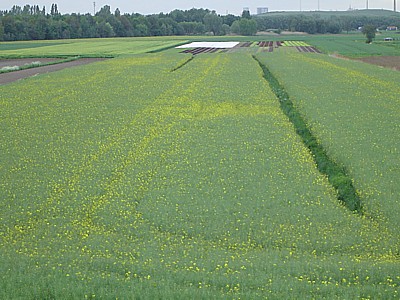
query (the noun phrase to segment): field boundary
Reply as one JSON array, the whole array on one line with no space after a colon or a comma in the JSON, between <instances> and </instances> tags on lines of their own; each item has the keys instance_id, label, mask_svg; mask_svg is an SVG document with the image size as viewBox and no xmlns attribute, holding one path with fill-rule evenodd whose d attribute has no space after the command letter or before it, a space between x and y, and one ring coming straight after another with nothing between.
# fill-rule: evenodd
<instances>
[{"instance_id":1,"label":"field boundary","mask_svg":"<svg viewBox=\"0 0 400 300\"><path fill-rule=\"evenodd\" d=\"M328 155L323 147L312 133L303 117L295 107L288 94L278 80L260 60L253 54L254 61L255 59L264 72L264 78L269 84L271 88L279 100L281 109L289 119L294 126L297 134L301 137L304 144L311 152L318 169L321 173L327 176L330 183L335 189L337 192L337 198L342 203L350 210L359 214L362 214L362 207L361 200L356 190L353 185L353 180L347 173L344 167L340 165L331 158Z\"/></svg>"}]
</instances>

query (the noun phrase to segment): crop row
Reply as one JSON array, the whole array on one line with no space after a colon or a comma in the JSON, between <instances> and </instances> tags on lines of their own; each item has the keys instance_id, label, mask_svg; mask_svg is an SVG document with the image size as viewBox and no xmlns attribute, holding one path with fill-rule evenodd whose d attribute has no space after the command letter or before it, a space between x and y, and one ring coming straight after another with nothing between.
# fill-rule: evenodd
<instances>
[{"instance_id":1,"label":"crop row","mask_svg":"<svg viewBox=\"0 0 400 300\"><path fill-rule=\"evenodd\" d=\"M314 47L310 46L297 46L296 49L300 52L304 52L308 53L306 52L313 53L321 53L321 51Z\"/></svg>"},{"instance_id":2,"label":"crop row","mask_svg":"<svg viewBox=\"0 0 400 300\"><path fill-rule=\"evenodd\" d=\"M274 42L272 41L260 41L262 42L258 42L258 45L261 47L273 47Z\"/></svg>"},{"instance_id":3,"label":"crop row","mask_svg":"<svg viewBox=\"0 0 400 300\"><path fill-rule=\"evenodd\" d=\"M301 41L282 41L281 43L280 41L280 46L287 47L291 47L304 46L306 47L311 46L305 42Z\"/></svg>"},{"instance_id":4,"label":"crop row","mask_svg":"<svg viewBox=\"0 0 400 300\"><path fill-rule=\"evenodd\" d=\"M253 42L243 42L245 43L241 43L240 46L241 47L251 47L253 44Z\"/></svg>"},{"instance_id":5,"label":"crop row","mask_svg":"<svg viewBox=\"0 0 400 300\"><path fill-rule=\"evenodd\" d=\"M307 43L299 41L292 41L280 42L276 42L276 44L275 48L282 47L295 47L299 52L322 53L316 48L308 45ZM240 44L239 48L247 48L253 45L257 45L258 47L263 48L263 52L274 52L274 44L275 42L271 41L260 41L256 43L250 42L245 42ZM194 55L205 53L214 53L218 52L223 53L228 51L228 49L222 49L207 47L196 47L198 48L186 49L180 53L190 53Z\"/></svg>"},{"instance_id":6,"label":"crop row","mask_svg":"<svg viewBox=\"0 0 400 300\"><path fill-rule=\"evenodd\" d=\"M277 99L263 78L262 71L250 55L239 53L197 56L182 68L187 59L178 54L160 53L125 57L29 79L0 88L1 155L0 182L0 257L1 263L0 298L129 298L133 297L181 299L194 298L284 298L294 293L300 297L331 298L338 294L354 299L365 288L364 297L377 293L394 298L400 281L397 264L383 264L390 240L385 226L370 219L355 217L337 203L335 193L324 176L319 173L310 154L281 110Z\"/></svg>"},{"instance_id":7,"label":"crop row","mask_svg":"<svg viewBox=\"0 0 400 300\"><path fill-rule=\"evenodd\" d=\"M217 48L213 48L197 47L199 48L187 49L181 52L182 53L190 53L194 55L196 55L206 53L214 53L219 51L222 50Z\"/></svg>"}]
</instances>

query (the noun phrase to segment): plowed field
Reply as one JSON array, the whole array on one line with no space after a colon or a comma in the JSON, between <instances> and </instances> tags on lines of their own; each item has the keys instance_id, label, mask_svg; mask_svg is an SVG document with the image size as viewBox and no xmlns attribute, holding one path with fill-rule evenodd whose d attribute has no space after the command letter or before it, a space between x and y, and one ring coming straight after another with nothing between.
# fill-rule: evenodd
<instances>
[{"instance_id":1,"label":"plowed field","mask_svg":"<svg viewBox=\"0 0 400 300\"><path fill-rule=\"evenodd\" d=\"M398 71L400 70L400 56L374 56L376 57L371 57L361 58L360 60L368 63L377 65L388 68L394 69Z\"/></svg>"}]
</instances>

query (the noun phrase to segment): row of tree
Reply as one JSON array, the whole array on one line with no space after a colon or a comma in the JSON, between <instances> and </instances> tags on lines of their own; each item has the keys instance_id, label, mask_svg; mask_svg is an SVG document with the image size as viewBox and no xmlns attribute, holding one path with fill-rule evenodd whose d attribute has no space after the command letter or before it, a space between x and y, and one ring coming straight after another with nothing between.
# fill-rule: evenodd
<instances>
[{"instance_id":1,"label":"row of tree","mask_svg":"<svg viewBox=\"0 0 400 300\"><path fill-rule=\"evenodd\" d=\"M312 33L338 33L355 29L366 24L372 24L377 27L382 26L385 20L377 20L333 17L329 18L322 18L312 15L308 16L296 14L268 14L264 16L252 17L248 11L244 11L241 17L230 14L223 17L207 9L175 10L167 14L163 13L145 16L137 13L127 14L121 14L119 8L112 12L110 6L106 5L99 10L94 16L90 14L60 14L57 4L52 4L50 12L44 7L25 5L24 7L14 6L10 11L0 11L0 41L33 40L44 40L78 38L153 36L188 35L202 35L206 34L219 35L233 34L254 35L260 30L267 30L271 29L297 31Z\"/></svg>"},{"instance_id":2,"label":"row of tree","mask_svg":"<svg viewBox=\"0 0 400 300\"><path fill-rule=\"evenodd\" d=\"M89 14L59 14L57 4L53 4L49 13L45 7L27 5L23 7L15 6L9 11L0 11L0 41L33 40L42 40L78 38L113 37L156 36L185 35L202 35L206 34L223 35L231 33L254 35L257 31L257 23L253 20L232 15L221 16L207 9L175 10L167 14L161 13L156 15L122 14L118 8L112 13L109 5L104 6L94 16Z\"/></svg>"},{"instance_id":3,"label":"row of tree","mask_svg":"<svg viewBox=\"0 0 400 300\"><path fill-rule=\"evenodd\" d=\"M336 34L346 31L347 32L355 30L368 24L376 28L385 29L390 25L400 25L400 16L383 17L374 16L366 14L361 14L357 15L353 14L335 16L334 14L329 14L325 16L322 14L314 13L300 14L270 14L264 17L257 18L257 25L259 30L268 30L272 29L304 32L312 34L320 33L321 34L329 33Z\"/></svg>"}]
</instances>

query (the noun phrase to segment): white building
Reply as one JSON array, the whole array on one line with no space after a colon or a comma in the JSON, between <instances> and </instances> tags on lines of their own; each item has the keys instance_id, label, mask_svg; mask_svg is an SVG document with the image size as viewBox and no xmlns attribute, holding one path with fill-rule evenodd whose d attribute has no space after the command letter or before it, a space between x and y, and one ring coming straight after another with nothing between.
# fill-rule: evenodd
<instances>
[{"instance_id":1,"label":"white building","mask_svg":"<svg viewBox=\"0 0 400 300\"><path fill-rule=\"evenodd\" d=\"M258 15L268 13L269 11L268 7L258 7L257 9L257 13Z\"/></svg>"}]
</instances>

